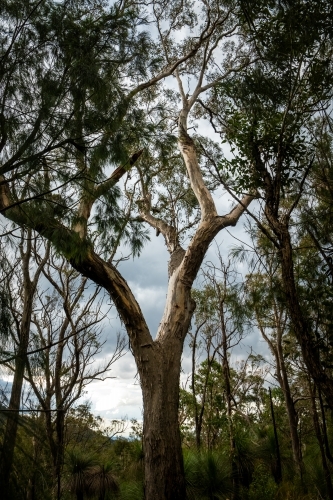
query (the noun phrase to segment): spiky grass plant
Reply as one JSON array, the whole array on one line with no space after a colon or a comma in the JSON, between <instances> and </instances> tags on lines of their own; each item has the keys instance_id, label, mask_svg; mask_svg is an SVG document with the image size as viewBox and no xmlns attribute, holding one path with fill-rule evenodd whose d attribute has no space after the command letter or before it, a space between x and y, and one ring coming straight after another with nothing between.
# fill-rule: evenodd
<instances>
[{"instance_id":1,"label":"spiky grass plant","mask_svg":"<svg viewBox=\"0 0 333 500\"><path fill-rule=\"evenodd\" d=\"M184 463L187 488L188 498L192 500L221 500L226 499L232 490L230 477L231 475L230 464L227 457L223 452L217 451L203 451L199 452L187 451L184 456Z\"/></svg>"}]
</instances>

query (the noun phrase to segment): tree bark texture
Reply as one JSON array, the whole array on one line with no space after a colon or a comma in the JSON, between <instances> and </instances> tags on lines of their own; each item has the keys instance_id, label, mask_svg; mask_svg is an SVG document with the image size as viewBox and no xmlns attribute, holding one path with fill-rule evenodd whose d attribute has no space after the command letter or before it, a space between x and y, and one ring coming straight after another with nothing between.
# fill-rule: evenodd
<instances>
[{"instance_id":1,"label":"tree bark texture","mask_svg":"<svg viewBox=\"0 0 333 500\"><path fill-rule=\"evenodd\" d=\"M162 498L166 500L179 499L186 499L186 494L180 432L178 422L179 380L182 345L181 337L177 342L177 349L170 350L162 345L154 347L154 360L147 357L140 371L140 377L143 395L144 409L143 441L144 447L145 489L145 499L157 499ZM147 349L152 350L149 346Z\"/></svg>"},{"instance_id":2,"label":"tree bark texture","mask_svg":"<svg viewBox=\"0 0 333 500\"><path fill-rule=\"evenodd\" d=\"M122 306L122 302L129 302L131 297L124 293L119 293L120 286L127 287L127 283L110 264L103 261L94 254L90 254L89 260L86 264L74 265L81 273L91 277L94 281L110 291L122 314L122 319L130 333L131 344L139 373L143 396L144 410L144 417L143 442L145 461L145 498L151 500L183 500L186 496L180 433L178 424L179 382L183 344L191 319L194 309L194 304L190 296L190 289L182 284L178 278L178 270L170 277L167 302L161 324L155 342L151 337L138 305L132 301L131 307L135 309L130 316ZM111 273L117 274L117 280L109 278ZM117 282L117 293L113 290Z\"/></svg>"}]
</instances>

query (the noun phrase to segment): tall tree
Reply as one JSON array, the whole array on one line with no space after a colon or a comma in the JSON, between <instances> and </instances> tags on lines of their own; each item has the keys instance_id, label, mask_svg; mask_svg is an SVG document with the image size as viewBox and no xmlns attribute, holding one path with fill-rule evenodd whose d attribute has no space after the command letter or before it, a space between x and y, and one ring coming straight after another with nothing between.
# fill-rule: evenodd
<instances>
[{"instance_id":1,"label":"tall tree","mask_svg":"<svg viewBox=\"0 0 333 500\"><path fill-rule=\"evenodd\" d=\"M60 11L62 23L53 40L53 52L66 80L60 87L68 89L63 110L71 112L66 143L46 152L35 143L39 165L37 174L26 177L21 163L16 163L20 149L11 158L11 177L6 176L7 170L2 171L0 208L7 218L19 225L31 227L52 242L58 252L68 259L76 270L102 287L110 294L128 334L137 366L143 393L144 413L145 493L147 499L182 499L186 496L178 418L179 377L182 349L195 306L191 293L191 288L209 246L216 235L227 226L234 226L254 196L248 193L227 215L219 215L212 194L215 186L209 183L196 141L188 133L190 117L201 94L249 64L249 59L242 40L238 41L239 20L237 16L237 1L164 2L152 1L151 21L157 29L158 43L154 43L136 27L143 14L135 2L116 2L109 10L97 1L93 10L89 10L90 2L75 2L49 5L54 20ZM153 338L134 294L112 260L120 241L131 242L134 254L138 253L145 235L141 225L143 221L163 235L170 255L168 288L165 309L157 334ZM178 94L153 86L169 75L174 75L178 86ZM121 191L116 185L124 177L124 210L116 203ZM194 33L177 44L174 36L180 28ZM107 162L122 164L107 177ZM216 69L213 57L223 51L223 63ZM177 140L171 133L176 118L178 132ZM172 202L168 207L162 203L167 193ZM193 79L188 93L185 86L187 78ZM13 141L8 141L7 154L11 154ZM172 105L181 100L180 112ZM142 145L147 145L146 153L142 153ZM180 154L174 149L177 142Z\"/></svg>"},{"instance_id":2,"label":"tall tree","mask_svg":"<svg viewBox=\"0 0 333 500\"><path fill-rule=\"evenodd\" d=\"M269 7L261 9L260 2L255 3L252 11L244 1L244 14L254 41L253 49L259 60L238 78L230 79L216 95L216 99L204 105L214 123L220 123L222 135L233 142L233 151L238 153L235 158L216 164L216 175L228 188L227 176L237 181L232 185L239 193L252 186L258 189L260 201L260 211L252 214L261 230L276 247L280 263L285 295L294 332L300 345L305 363L312 377L321 388L330 404L333 396L333 376L323 365L317 343L302 305L295 275L292 219L303 195L307 180L316 160L316 145L312 138L312 123L320 112L328 109L332 101L332 30L327 20L331 7L325 2L307 2L300 0L296 2L273 2ZM217 106L227 106L231 113L226 121Z\"/></svg>"},{"instance_id":3,"label":"tall tree","mask_svg":"<svg viewBox=\"0 0 333 500\"><path fill-rule=\"evenodd\" d=\"M289 423L291 441L294 463L299 475L302 476L302 460L301 449L298 432L298 415L291 386L291 378L286 357L284 338L289 332L289 320L282 297L281 284L276 274L278 266L273 262L266 262L265 270L267 274L256 273L249 276L246 281L246 286L249 297L249 305L253 312L255 323L264 339L267 343L275 361L275 372L277 380L283 392ZM264 258L261 254L261 260ZM276 254L272 252L273 256Z\"/></svg>"}]
</instances>

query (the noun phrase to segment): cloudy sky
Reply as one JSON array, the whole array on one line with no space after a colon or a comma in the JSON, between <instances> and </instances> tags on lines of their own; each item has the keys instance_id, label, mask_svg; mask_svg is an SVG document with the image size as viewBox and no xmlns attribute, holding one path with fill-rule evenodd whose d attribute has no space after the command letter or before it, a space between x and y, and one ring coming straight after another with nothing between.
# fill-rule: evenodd
<instances>
[{"instance_id":1,"label":"cloudy sky","mask_svg":"<svg viewBox=\"0 0 333 500\"><path fill-rule=\"evenodd\" d=\"M156 237L155 232L151 231L151 239L145 246L140 257L120 264L119 269L127 281L140 305L153 337L157 331L163 312L167 292L168 262L169 256L162 235ZM101 381L91 382L86 388L85 394L81 398L80 402L90 401L93 413L107 419L134 419L142 420L142 400L140 387L133 356L128 352L112 366L111 378ZM244 230L245 217L243 216L236 227L222 230L212 244L206 256L206 261L217 262L217 248L223 257L227 259L230 249L234 246L240 245L240 241L250 242ZM103 337L104 343L103 350L96 360L96 365L111 356L115 348L117 333L122 332L126 336L118 318L114 307L108 314L108 318L104 322ZM252 332L234 350L232 359L246 358L252 348L254 353L267 353L267 348L257 332ZM215 199L219 215L223 215L229 212L234 203L230 195L221 192ZM185 344L182 367L181 384L186 384L191 368L190 353L187 340ZM202 120L198 124L197 132L212 138L212 128ZM239 263L237 271L245 276L247 270L244 264ZM166 84L172 88L176 83L171 77ZM2 376L2 378L10 383L12 377ZM230 151L224 150L225 157L230 156ZM196 286L200 287L200 274L197 280ZM109 300L105 300L105 311L108 307ZM216 140L220 143L220 137L216 136ZM130 430L129 425L125 436Z\"/></svg>"}]
</instances>

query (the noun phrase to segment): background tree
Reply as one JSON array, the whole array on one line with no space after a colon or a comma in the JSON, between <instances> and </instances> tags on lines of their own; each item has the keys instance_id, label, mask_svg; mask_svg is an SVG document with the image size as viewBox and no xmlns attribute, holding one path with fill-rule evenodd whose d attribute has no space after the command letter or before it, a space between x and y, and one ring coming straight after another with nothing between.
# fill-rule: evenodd
<instances>
[{"instance_id":1,"label":"background tree","mask_svg":"<svg viewBox=\"0 0 333 500\"><path fill-rule=\"evenodd\" d=\"M307 180L316 160L316 145L312 138L312 122L318 114L329 108L332 96L331 70L332 33L326 22L329 8L326 3L300 1L292 4L288 2L272 4L272 8L262 9L260 16L256 11L257 4L253 11L246 8L244 13L255 42L253 49L259 58L256 64L250 67L238 78L230 79L216 94L216 99L205 105L213 122L222 106L230 110L229 119L225 120L223 113L215 122L221 124L223 137L232 142L236 157L216 165L216 176L226 185L228 174L237 182L234 186L239 193L254 186L258 189L261 200L259 214L252 214L262 231L278 250L285 295L294 332L297 337L307 368L328 399L332 401L332 378L330 372L325 369L308 321L301 304L293 259L293 241L292 218L302 197Z\"/></svg>"},{"instance_id":2,"label":"background tree","mask_svg":"<svg viewBox=\"0 0 333 500\"><path fill-rule=\"evenodd\" d=\"M112 355L102 365L96 365L95 359L101 351L103 344L101 340L102 329L101 324L106 319L106 313L101 313L101 299L97 299L100 291L97 287L91 295L87 296L87 280L80 278L63 260L52 255L42 271L51 288L39 293L33 313L34 334L32 338L31 349L35 353L28 357L26 378L31 386L41 408L44 412L47 435L54 466L54 475L57 482L58 498L60 498L61 487L60 483L66 437L65 436L65 421L69 410L83 394L86 386L92 381L97 379L104 380L110 376L111 365L124 353L124 339L119 335Z\"/></svg>"},{"instance_id":3,"label":"background tree","mask_svg":"<svg viewBox=\"0 0 333 500\"><path fill-rule=\"evenodd\" d=\"M7 261L2 279L8 303L8 309L11 321L10 328L10 341L14 348L14 354L13 380L8 408L10 411L7 416L1 452L0 471L0 478L5 495L9 487L10 476L12 469L17 430L23 383L27 362L27 355L30 339L34 301L40 276L48 258L50 249L50 243L46 246L38 264L31 270L33 263L33 253L39 244L34 237L31 230L25 231L21 229L21 237L18 252L14 255L13 262ZM1 253L5 254L5 247L1 244ZM16 287L12 286L16 281Z\"/></svg>"},{"instance_id":4,"label":"background tree","mask_svg":"<svg viewBox=\"0 0 333 500\"><path fill-rule=\"evenodd\" d=\"M32 389L45 418L46 433L53 462L54 473L59 499L61 488L60 482L65 442L65 422L68 411L82 394L86 385L92 380L108 377L111 364L121 356L124 348L124 340L118 337L113 355L102 365L91 366L102 348L100 323L106 318L101 312L101 302L97 299L99 288L90 296L86 296L86 279L79 279L78 275L62 260L50 255L49 244L45 250L42 243L29 230L27 234L23 233L20 248L22 267L17 266L18 254L13 254L12 263L7 256L7 264L4 269L4 289L9 300L9 309L11 320L11 334L7 352L3 357L2 362L14 375L12 392L7 411L7 421L2 446L2 456L5 461L8 480L2 479L3 492L10 491L9 482L13 466L13 462L24 377ZM48 281L43 283L44 291L39 282L42 273ZM29 313L27 324L22 327L28 305ZM9 356L9 346L14 346L14 354ZM34 269L33 281L29 274ZM29 286L28 278L34 286ZM36 405L32 402L32 409Z\"/></svg>"},{"instance_id":5,"label":"background tree","mask_svg":"<svg viewBox=\"0 0 333 500\"><path fill-rule=\"evenodd\" d=\"M295 404L296 395L291 388L293 377L287 357L286 349L288 340L287 336L290 330L289 319L283 294L279 265L276 254L276 250L270 243L259 238L257 251L259 260L252 263L256 271L247 277L245 285L249 299L248 305L253 312L255 324L266 342L273 356L275 372L274 374L283 392L289 421L291 441L294 461L298 473L302 476L302 456L298 433L298 413ZM263 272L260 272L261 267Z\"/></svg>"}]
</instances>

